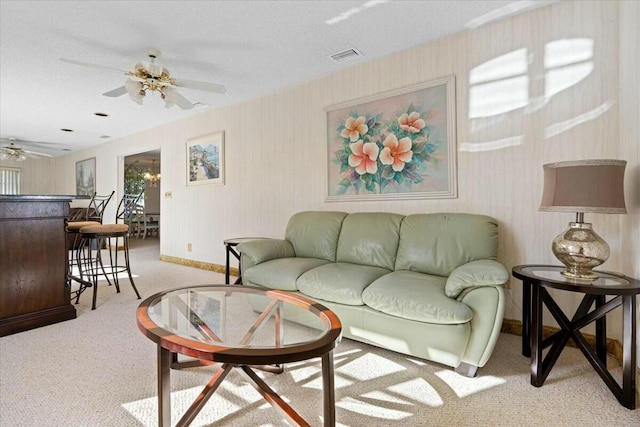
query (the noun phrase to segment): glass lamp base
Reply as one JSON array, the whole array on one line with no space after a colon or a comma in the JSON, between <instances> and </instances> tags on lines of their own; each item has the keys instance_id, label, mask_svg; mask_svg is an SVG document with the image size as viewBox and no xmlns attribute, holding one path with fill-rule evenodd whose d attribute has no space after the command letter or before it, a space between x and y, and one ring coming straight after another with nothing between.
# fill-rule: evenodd
<instances>
[{"instance_id":1,"label":"glass lamp base","mask_svg":"<svg viewBox=\"0 0 640 427\"><path fill-rule=\"evenodd\" d=\"M563 232L555 238L552 244L552 250L554 254L567 268L561 273L567 277L580 280L596 280L599 276L591 270L604 263L608 258L610 254L609 246L599 235L592 230L592 224L579 222L571 222L568 229Z\"/></svg>"}]
</instances>

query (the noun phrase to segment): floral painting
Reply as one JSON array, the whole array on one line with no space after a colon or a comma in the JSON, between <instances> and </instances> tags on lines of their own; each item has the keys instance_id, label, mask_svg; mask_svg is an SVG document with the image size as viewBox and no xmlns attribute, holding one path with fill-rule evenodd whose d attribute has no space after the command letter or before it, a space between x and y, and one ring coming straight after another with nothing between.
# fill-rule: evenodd
<instances>
[{"instance_id":1,"label":"floral painting","mask_svg":"<svg viewBox=\"0 0 640 427\"><path fill-rule=\"evenodd\" d=\"M457 198L456 176L454 77L443 79L353 102L332 107L327 110L328 136L328 201L353 200L425 198Z\"/></svg>"},{"instance_id":2,"label":"floral painting","mask_svg":"<svg viewBox=\"0 0 640 427\"><path fill-rule=\"evenodd\" d=\"M224 132L217 132L188 140L186 146L187 150L186 154L187 186L207 184L224 184Z\"/></svg>"}]
</instances>

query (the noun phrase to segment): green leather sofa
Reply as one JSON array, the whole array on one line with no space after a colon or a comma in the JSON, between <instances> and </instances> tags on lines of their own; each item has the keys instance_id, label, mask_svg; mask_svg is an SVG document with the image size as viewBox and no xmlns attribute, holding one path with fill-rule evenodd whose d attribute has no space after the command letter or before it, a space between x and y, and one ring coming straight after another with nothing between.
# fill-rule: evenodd
<instances>
[{"instance_id":1,"label":"green leather sofa","mask_svg":"<svg viewBox=\"0 0 640 427\"><path fill-rule=\"evenodd\" d=\"M407 216L391 213L352 213L321 211L298 212L289 219L284 239L251 240L237 245L241 255L241 276L244 284L300 293L333 310L342 321L344 337L453 367L459 374L475 376L478 368L485 365L492 353L500 332L504 313L504 285L508 279L508 272L496 259L498 240L498 223L488 216L457 213L416 214Z\"/></svg>"}]
</instances>

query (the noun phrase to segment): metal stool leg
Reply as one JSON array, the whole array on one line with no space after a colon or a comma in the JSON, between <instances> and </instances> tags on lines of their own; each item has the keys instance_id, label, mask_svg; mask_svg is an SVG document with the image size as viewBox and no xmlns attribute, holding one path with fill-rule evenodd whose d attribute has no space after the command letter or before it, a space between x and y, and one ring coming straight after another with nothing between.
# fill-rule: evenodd
<instances>
[{"instance_id":1,"label":"metal stool leg","mask_svg":"<svg viewBox=\"0 0 640 427\"><path fill-rule=\"evenodd\" d=\"M130 282L135 293L137 297L137 299L141 299L141 297L135 285L132 275L130 267L129 246L129 236L127 235L123 237L124 245L124 251L126 269Z\"/></svg>"},{"instance_id":2,"label":"metal stool leg","mask_svg":"<svg viewBox=\"0 0 640 427\"><path fill-rule=\"evenodd\" d=\"M93 284L92 309L92 311L96 309L97 296L98 280L98 264L104 270L102 263L100 249L98 249L96 253L96 257L95 264L92 262L91 265ZM89 257L91 262L92 260L91 243L89 245ZM99 238L95 240L99 243L100 239ZM91 242L95 241L92 239L90 239L90 243Z\"/></svg>"},{"instance_id":3,"label":"metal stool leg","mask_svg":"<svg viewBox=\"0 0 640 427\"><path fill-rule=\"evenodd\" d=\"M78 276L69 273L69 287L71 284L71 280L75 281L79 284L79 288L75 292L75 304L78 304L80 296L87 288L93 286L91 279L91 268L87 256L87 249L90 249L90 239L79 238L77 245L72 253L72 256L75 260L75 264L78 269Z\"/></svg>"}]
</instances>

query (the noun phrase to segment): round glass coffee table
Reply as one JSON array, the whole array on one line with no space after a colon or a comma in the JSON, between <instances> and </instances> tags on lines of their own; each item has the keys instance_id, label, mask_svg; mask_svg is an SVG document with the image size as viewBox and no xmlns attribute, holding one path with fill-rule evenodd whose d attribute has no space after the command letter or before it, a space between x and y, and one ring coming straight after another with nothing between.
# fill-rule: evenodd
<instances>
[{"instance_id":1,"label":"round glass coffee table","mask_svg":"<svg viewBox=\"0 0 640 427\"><path fill-rule=\"evenodd\" d=\"M244 375L269 403L296 425L305 426L310 425L298 414L253 371L257 368L277 373L282 371L281 364L321 357L322 362L324 426L335 426L335 411L333 350L341 338L341 322L333 312L310 299L283 291L236 285L210 285L184 288L158 293L144 300L137 309L137 324L142 333L158 345L158 404L159 426L171 425L170 369L216 364L222 364L194 402L181 418L177 425L189 425L232 369ZM178 362L178 353L190 357L188 361Z\"/></svg>"}]
</instances>

